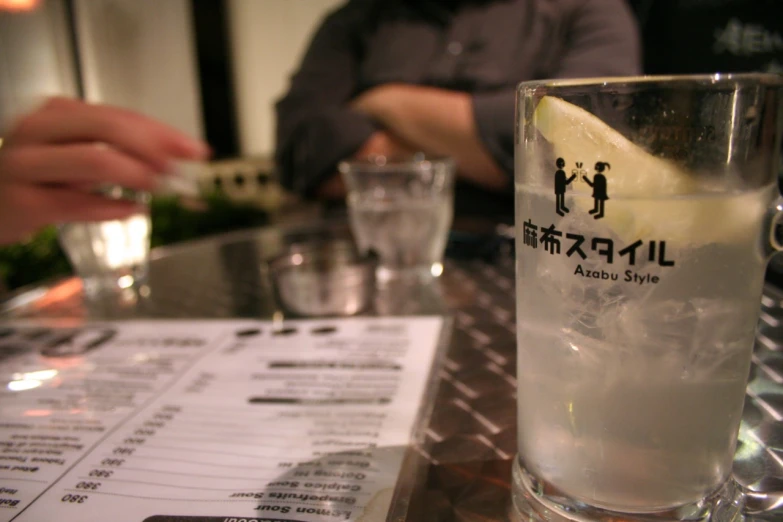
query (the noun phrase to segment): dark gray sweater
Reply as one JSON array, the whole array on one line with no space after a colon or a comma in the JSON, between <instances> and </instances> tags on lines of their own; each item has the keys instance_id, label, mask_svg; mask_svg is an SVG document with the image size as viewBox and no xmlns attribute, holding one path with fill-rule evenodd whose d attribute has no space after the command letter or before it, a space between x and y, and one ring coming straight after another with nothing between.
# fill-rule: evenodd
<instances>
[{"instance_id":1,"label":"dark gray sweater","mask_svg":"<svg viewBox=\"0 0 783 522\"><path fill-rule=\"evenodd\" d=\"M336 162L353 154L377 128L371 119L350 109L346 103L368 88L391 82L430 86L472 93L475 122L481 139L503 170L513 174L513 150L515 87L521 80L629 75L640 73L640 47L636 24L624 0L352 0L328 15L316 33L286 95L277 104L277 140L276 161L284 186L306 194L335 171Z\"/></svg>"}]
</instances>

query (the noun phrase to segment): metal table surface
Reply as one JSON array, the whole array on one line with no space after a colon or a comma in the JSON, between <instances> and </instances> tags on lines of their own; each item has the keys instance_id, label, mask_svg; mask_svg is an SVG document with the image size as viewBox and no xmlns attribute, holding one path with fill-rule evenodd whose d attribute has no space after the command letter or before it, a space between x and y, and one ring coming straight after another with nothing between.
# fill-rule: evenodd
<instances>
[{"instance_id":1,"label":"metal table surface","mask_svg":"<svg viewBox=\"0 0 783 522\"><path fill-rule=\"evenodd\" d=\"M404 465L388 521L481 521L509 519L511 462L516 446L515 377L514 263L508 252L490 262L476 259L448 260L438 286L415 295L386 295L371 313L412 314L449 314L454 318L450 344L437 370L439 378L430 395L431 414L424 417L421 435ZM154 251L150 276L151 296L141 309L140 315L162 318L271 317L277 308L259 266L287 244L315 235L342 234L345 227L314 227L307 229L274 227L225 235ZM763 492L783 490L783 293L769 286L762 302L762 315L748 388L735 466L736 477L744 486L759 493L758 500L764 501ZM68 279L21 292L0 305L0 318L89 318L76 283ZM783 507L757 515L758 520L783 520Z\"/></svg>"}]
</instances>

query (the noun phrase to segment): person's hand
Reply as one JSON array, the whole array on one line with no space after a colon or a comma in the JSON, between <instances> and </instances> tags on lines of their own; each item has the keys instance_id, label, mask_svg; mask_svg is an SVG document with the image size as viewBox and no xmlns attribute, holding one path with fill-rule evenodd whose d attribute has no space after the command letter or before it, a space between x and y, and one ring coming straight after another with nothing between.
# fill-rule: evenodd
<instances>
[{"instance_id":1,"label":"person's hand","mask_svg":"<svg viewBox=\"0 0 783 522\"><path fill-rule=\"evenodd\" d=\"M350 106L355 110L372 118L387 131L426 154L434 156L450 156L456 161L458 176L491 190L504 191L509 189L509 177L493 157L480 137L473 111L473 98L468 93L426 86L391 83L374 87L362 93L350 102Z\"/></svg>"},{"instance_id":2,"label":"person's hand","mask_svg":"<svg viewBox=\"0 0 783 522\"><path fill-rule=\"evenodd\" d=\"M404 142L399 138L386 131L376 131L370 137L352 157L356 159L361 159L372 156L379 156L394 157L414 154L417 150L412 146Z\"/></svg>"},{"instance_id":3,"label":"person's hand","mask_svg":"<svg viewBox=\"0 0 783 522\"><path fill-rule=\"evenodd\" d=\"M87 104L77 100L53 98L38 109L20 119L5 138L0 149L0 245L16 241L46 225L70 221L97 221L123 218L139 210L135 203L107 199L93 192L95 188L108 184L144 191L153 190L157 185L160 176L173 171L172 162L177 159L204 160L210 153L207 145L161 123L130 111L112 107Z\"/></svg>"}]
</instances>

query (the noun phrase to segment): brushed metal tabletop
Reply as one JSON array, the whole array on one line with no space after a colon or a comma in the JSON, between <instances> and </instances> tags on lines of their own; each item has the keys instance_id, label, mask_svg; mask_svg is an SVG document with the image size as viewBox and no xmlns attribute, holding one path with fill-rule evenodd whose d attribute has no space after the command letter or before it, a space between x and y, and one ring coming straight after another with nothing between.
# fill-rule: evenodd
<instances>
[{"instance_id":1,"label":"brushed metal tabletop","mask_svg":"<svg viewBox=\"0 0 783 522\"><path fill-rule=\"evenodd\" d=\"M509 519L511 461L516 449L514 267L512 254L502 252L493 261L447 259L438 286L416 294L380 296L371 314L440 314L453 316L450 346L437 366L437 384L431 389L419 440L404 466L388 520L481 522ZM237 317L270 318L278 308L258 266L290 243L316 236L345 234L344 226L284 229L275 227L224 235L154 251L150 274L151 295L139 309L139 316L163 318L220 318ZM770 508L755 520L783 520L783 507L776 506L763 493L783 490L783 293L770 286L766 288L735 462L735 473L741 484L758 493L756 500ZM75 280L70 279L21 291L0 305L0 318L35 319L71 317L90 318Z\"/></svg>"}]
</instances>

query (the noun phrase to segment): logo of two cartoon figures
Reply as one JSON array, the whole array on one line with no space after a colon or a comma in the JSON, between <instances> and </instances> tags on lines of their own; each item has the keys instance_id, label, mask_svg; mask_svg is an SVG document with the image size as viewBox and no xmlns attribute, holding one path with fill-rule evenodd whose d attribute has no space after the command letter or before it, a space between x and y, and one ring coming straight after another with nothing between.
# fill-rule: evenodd
<instances>
[{"instance_id":1,"label":"logo of two cartoon figures","mask_svg":"<svg viewBox=\"0 0 783 522\"><path fill-rule=\"evenodd\" d=\"M604 217L604 211L605 201L609 199L607 191L607 181L603 171L611 168L610 164L606 162L597 162L594 167L595 172L592 181L586 176L586 171L582 169L583 163L579 162L576 163L576 169L572 170L572 175L568 178L564 169L566 164L564 158L557 158L556 163L555 183L556 207L557 214L563 216L570 211L565 205L565 194L568 186L576 179L578 174L581 174L582 179L593 189L592 196L594 199L594 208L588 212L593 215L595 220Z\"/></svg>"}]
</instances>

